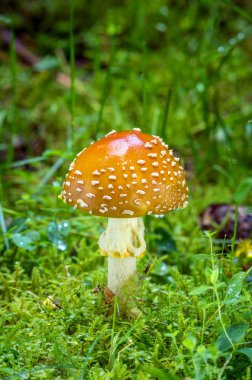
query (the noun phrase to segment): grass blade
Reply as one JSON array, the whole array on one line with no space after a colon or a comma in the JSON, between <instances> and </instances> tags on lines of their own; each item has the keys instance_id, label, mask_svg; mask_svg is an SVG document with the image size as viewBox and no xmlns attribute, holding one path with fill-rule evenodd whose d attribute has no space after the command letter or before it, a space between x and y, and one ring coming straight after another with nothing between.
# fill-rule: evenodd
<instances>
[{"instance_id":1,"label":"grass blade","mask_svg":"<svg viewBox=\"0 0 252 380\"><path fill-rule=\"evenodd\" d=\"M94 341L90 347L84 361L82 369L81 375L79 380L83 380L86 378L84 377L88 361L96 345L100 339L101 337L101 333Z\"/></svg>"}]
</instances>

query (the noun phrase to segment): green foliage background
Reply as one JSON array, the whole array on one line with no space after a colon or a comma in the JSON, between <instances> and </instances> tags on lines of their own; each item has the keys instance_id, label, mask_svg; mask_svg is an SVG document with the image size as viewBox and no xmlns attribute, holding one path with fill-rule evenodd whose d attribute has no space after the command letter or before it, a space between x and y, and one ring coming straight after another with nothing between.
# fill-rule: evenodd
<instances>
[{"instance_id":1,"label":"green foliage background","mask_svg":"<svg viewBox=\"0 0 252 380\"><path fill-rule=\"evenodd\" d=\"M4 379L168 379L251 379L251 275L247 271L249 259L237 259L235 238L223 241L208 233L204 236L198 222L199 214L211 203L228 203L245 206L248 213L251 209L252 119L251 103L252 7L249 0L153 1L36 1L20 0L13 2L2 0L0 22L0 216L2 234L0 238L0 314L0 377ZM139 126L144 132L161 135L176 151L186 168L190 193L190 205L184 210L172 213L160 219L153 217L145 218L148 253L139 263L139 293L136 301L143 315L134 321L109 312L102 293L95 293L91 290L106 283L106 260L99 255L97 241L106 223L104 218L88 217L66 206L57 198L65 174L72 159L82 148L111 130L127 130ZM149 273L144 268L150 264Z\"/></svg>"}]
</instances>

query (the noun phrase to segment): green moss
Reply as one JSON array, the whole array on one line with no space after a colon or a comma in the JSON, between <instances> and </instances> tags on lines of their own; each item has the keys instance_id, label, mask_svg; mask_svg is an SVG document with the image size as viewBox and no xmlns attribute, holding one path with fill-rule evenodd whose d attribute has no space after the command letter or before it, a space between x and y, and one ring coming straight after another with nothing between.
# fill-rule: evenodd
<instances>
[{"instance_id":1,"label":"green moss","mask_svg":"<svg viewBox=\"0 0 252 380\"><path fill-rule=\"evenodd\" d=\"M243 7L231 1L166 2L162 0L151 2L93 2L87 5L75 0L74 18L70 24L70 10L60 2L20 1L11 8L4 4L3 16L0 21L4 28L15 29L9 51L1 46L0 95L0 224L3 232L0 238L0 375L3 379L55 380L60 379L120 380L175 379L250 379L251 305L251 275L242 273L242 261L234 261L229 252L230 241L223 242L203 234L198 223L199 215L209 204L239 201L243 206L251 207L250 191L252 138L250 92L251 85L250 8L245 1ZM138 263L139 279L135 295L127 288L126 295L141 314L130 319L128 312L113 315L113 305L106 305L103 293L93 289L106 286L106 258L99 256L97 241L106 223L105 219L85 215L64 205L57 197L65 174L71 160L83 147L113 129L124 130L141 127L144 132L162 135L171 147L175 147L186 166L191 200L187 208L161 218L145 217L148 252ZM32 51L43 58L35 67L25 65L14 49L14 38L22 38ZM70 91L67 80L63 86L59 80L59 72L76 79ZM69 63L75 48L76 65ZM71 27L74 32L74 39L68 40ZM69 124L74 125L74 131L67 130ZM246 186L239 185L244 178ZM212 254L209 239L213 242Z\"/></svg>"}]
</instances>

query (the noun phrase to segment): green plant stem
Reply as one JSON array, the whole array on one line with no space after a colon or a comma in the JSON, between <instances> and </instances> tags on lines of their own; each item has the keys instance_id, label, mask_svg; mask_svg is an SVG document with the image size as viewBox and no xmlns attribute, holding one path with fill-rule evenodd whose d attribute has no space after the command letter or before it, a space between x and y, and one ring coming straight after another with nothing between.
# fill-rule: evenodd
<instances>
[{"instance_id":1,"label":"green plant stem","mask_svg":"<svg viewBox=\"0 0 252 380\"><path fill-rule=\"evenodd\" d=\"M114 343L113 345L114 340L115 324L116 320L117 302L117 297L115 294L114 299L114 304L113 317L112 326L111 337L110 350L109 361L109 365L113 366L113 362L114 348Z\"/></svg>"},{"instance_id":2,"label":"green plant stem","mask_svg":"<svg viewBox=\"0 0 252 380\"><path fill-rule=\"evenodd\" d=\"M218 277L215 282L213 284L213 291L217 301L218 312L220 321L221 324L224 332L233 350L234 350L234 346L233 343L228 334L224 324L223 322L221 310L221 305L217 287L216 285L218 280ZM213 245L212 236L213 235L209 234L210 246L210 254L212 266L212 272L216 271L215 270L215 267L213 249Z\"/></svg>"}]
</instances>

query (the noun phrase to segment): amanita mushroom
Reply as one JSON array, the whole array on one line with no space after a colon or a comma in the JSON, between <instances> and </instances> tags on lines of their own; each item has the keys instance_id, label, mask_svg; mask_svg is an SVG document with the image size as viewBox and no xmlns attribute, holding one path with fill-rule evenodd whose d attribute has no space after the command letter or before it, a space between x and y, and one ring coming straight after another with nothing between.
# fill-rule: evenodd
<instances>
[{"instance_id":1,"label":"amanita mushroom","mask_svg":"<svg viewBox=\"0 0 252 380\"><path fill-rule=\"evenodd\" d=\"M142 216L151 214L162 215L178 208L185 208L188 202L188 194L183 167L179 164L179 158L174 157L172 152L160 137L143 133L138 129L121 132L112 131L103 138L84 149L79 153L71 164L63 186L61 197L64 202L90 214L109 218L107 228L100 237L99 244L101 255L108 256L108 288L115 294L120 295L124 286L136 273L136 259L141 257L145 254L146 246L144 238L144 226Z\"/></svg>"}]
</instances>

